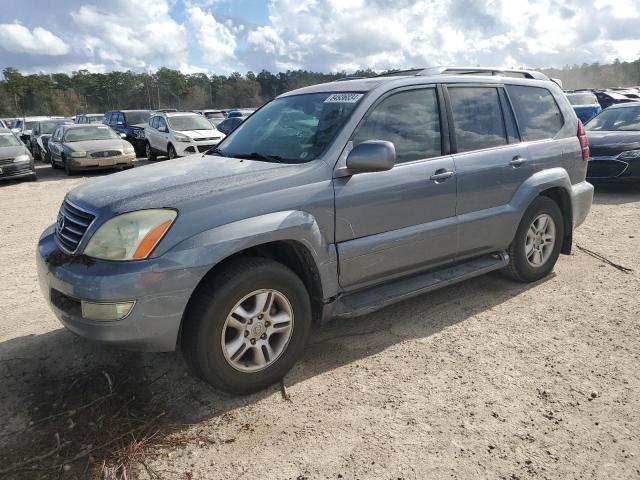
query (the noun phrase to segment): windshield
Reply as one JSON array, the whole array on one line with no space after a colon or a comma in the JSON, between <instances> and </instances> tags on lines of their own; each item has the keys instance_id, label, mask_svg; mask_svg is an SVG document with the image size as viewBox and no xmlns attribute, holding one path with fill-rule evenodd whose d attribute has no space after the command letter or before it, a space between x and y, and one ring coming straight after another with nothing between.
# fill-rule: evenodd
<instances>
[{"instance_id":1,"label":"windshield","mask_svg":"<svg viewBox=\"0 0 640 480\"><path fill-rule=\"evenodd\" d=\"M150 112L148 111L133 111L131 112L125 112L124 114L126 118L126 122L128 125L132 125L145 123L149 120Z\"/></svg>"},{"instance_id":2,"label":"windshield","mask_svg":"<svg viewBox=\"0 0 640 480\"><path fill-rule=\"evenodd\" d=\"M17 146L21 145L21 142L12 134L0 134L0 147L6 147Z\"/></svg>"},{"instance_id":3,"label":"windshield","mask_svg":"<svg viewBox=\"0 0 640 480\"><path fill-rule=\"evenodd\" d=\"M224 119L225 117L224 113L220 112L207 112L203 115L208 119Z\"/></svg>"},{"instance_id":4,"label":"windshield","mask_svg":"<svg viewBox=\"0 0 640 480\"><path fill-rule=\"evenodd\" d=\"M640 106L631 107L613 108L605 110L587 123L584 128L588 131L640 131Z\"/></svg>"},{"instance_id":5,"label":"windshield","mask_svg":"<svg viewBox=\"0 0 640 480\"><path fill-rule=\"evenodd\" d=\"M102 122L104 119L104 115L88 115L86 116L89 123L102 123Z\"/></svg>"},{"instance_id":6,"label":"windshield","mask_svg":"<svg viewBox=\"0 0 640 480\"><path fill-rule=\"evenodd\" d=\"M72 124L73 122L66 120L59 121L48 121L40 123L40 134L52 134L59 125L68 124Z\"/></svg>"},{"instance_id":7,"label":"windshield","mask_svg":"<svg viewBox=\"0 0 640 480\"><path fill-rule=\"evenodd\" d=\"M249 158L267 161L278 161L290 163L301 163L310 161L318 157L332 140L347 120L353 110L364 95L363 93L327 93L320 93L289 96L275 99L249 117L221 143L219 148L214 151L220 155L239 158Z\"/></svg>"},{"instance_id":8,"label":"windshield","mask_svg":"<svg viewBox=\"0 0 640 480\"><path fill-rule=\"evenodd\" d=\"M64 142L67 143L95 140L120 139L119 135L107 126L89 126L85 127L73 128L67 130L64 136Z\"/></svg>"},{"instance_id":9,"label":"windshield","mask_svg":"<svg viewBox=\"0 0 640 480\"><path fill-rule=\"evenodd\" d=\"M572 105L576 106L589 105L594 105L599 103L596 98L593 94L585 93L579 93L573 94L566 95Z\"/></svg>"},{"instance_id":10,"label":"windshield","mask_svg":"<svg viewBox=\"0 0 640 480\"><path fill-rule=\"evenodd\" d=\"M26 120L24 129L26 130L30 130L34 128L37 125L38 121L27 121Z\"/></svg>"},{"instance_id":11,"label":"windshield","mask_svg":"<svg viewBox=\"0 0 640 480\"><path fill-rule=\"evenodd\" d=\"M208 118L209 123L215 127L216 127L226 119L223 117L221 118Z\"/></svg>"},{"instance_id":12,"label":"windshield","mask_svg":"<svg viewBox=\"0 0 640 480\"><path fill-rule=\"evenodd\" d=\"M167 117L168 124L172 130L180 131L195 130L211 130L214 128L208 120L201 115L195 114L194 115L174 116Z\"/></svg>"}]
</instances>

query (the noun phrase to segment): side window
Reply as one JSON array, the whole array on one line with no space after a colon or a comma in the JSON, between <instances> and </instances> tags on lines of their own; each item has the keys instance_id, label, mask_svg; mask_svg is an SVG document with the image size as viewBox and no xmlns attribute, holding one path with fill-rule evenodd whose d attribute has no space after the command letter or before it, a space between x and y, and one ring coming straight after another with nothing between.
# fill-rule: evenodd
<instances>
[{"instance_id":1,"label":"side window","mask_svg":"<svg viewBox=\"0 0 640 480\"><path fill-rule=\"evenodd\" d=\"M507 91L514 108L521 134L525 140L530 141L553 138L560 130L564 123L562 115L557 104L550 91L544 88L514 85L507 85Z\"/></svg>"},{"instance_id":2,"label":"side window","mask_svg":"<svg viewBox=\"0 0 640 480\"><path fill-rule=\"evenodd\" d=\"M103 123L110 125L112 123L111 121L112 115L111 113L107 113L104 118Z\"/></svg>"},{"instance_id":3,"label":"side window","mask_svg":"<svg viewBox=\"0 0 640 480\"><path fill-rule=\"evenodd\" d=\"M60 140L61 134L61 129L62 128L58 127L52 136L52 140L57 142L58 141Z\"/></svg>"},{"instance_id":4,"label":"side window","mask_svg":"<svg viewBox=\"0 0 640 480\"><path fill-rule=\"evenodd\" d=\"M497 89L489 87L449 87L448 89L453 117L454 127L458 152L464 152L501 146L507 144L505 126Z\"/></svg>"},{"instance_id":5,"label":"side window","mask_svg":"<svg viewBox=\"0 0 640 480\"><path fill-rule=\"evenodd\" d=\"M116 124L118 125L122 125L125 123L125 119L123 113L118 113L116 119Z\"/></svg>"},{"instance_id":6,"label":"side window","mask_svg":"<svg viewBox=\"0 0 640 480\"><path fill-rule=\"evenodd\" d=\"M354 145L369 140L383 140L392 142L395 146L398 163L441 156L441 131L438 104L435 89L428 88L404 91L391 95L383 100L369 113L353 138Z\"/></svg>"},{"instance_id":7,"label":"side window","mask_svg":"<svg viewBox=\"0 0 640 480\"><path fill-rule=\"evenodd\" d=\"M157 127L155 127L159 130L164 130L166 126L166 123L163 117L157 117Z\"/></svg>"},{"instance_id":8,"label":"side window","mask_svg":"<svg viewBox=\"0 0 640 480\"><path fill-rule=\"evenodd\" d=\"M159 117L155 116L151 119L151 124L152 128L157 129L158 127L158 123Z\"/></svg>"}]
</instances>

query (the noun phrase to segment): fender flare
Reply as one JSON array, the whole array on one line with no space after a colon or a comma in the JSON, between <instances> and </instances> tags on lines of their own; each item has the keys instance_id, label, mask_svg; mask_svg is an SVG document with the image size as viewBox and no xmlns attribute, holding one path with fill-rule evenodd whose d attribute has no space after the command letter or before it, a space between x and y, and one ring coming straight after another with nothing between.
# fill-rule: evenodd
<instances>
[{"instance_id":1,"label":"fender flare","mask_svg":"<svg viewBox=\"0 0 640 480\"><path fill-rule=\"evenodd\" d=\"M181 242L169 249L168 254L192 256L193 264L208 265L210 269L232 255L256 246L279 241L297 242L306 248L317 269L320 278L324 299L336 296L338 290L337 277L337 256L334 244L327 241L313 215L307 212L295 210L289 210L270 213L221 225L199 233Z\"/></svg>"}]
</instances>

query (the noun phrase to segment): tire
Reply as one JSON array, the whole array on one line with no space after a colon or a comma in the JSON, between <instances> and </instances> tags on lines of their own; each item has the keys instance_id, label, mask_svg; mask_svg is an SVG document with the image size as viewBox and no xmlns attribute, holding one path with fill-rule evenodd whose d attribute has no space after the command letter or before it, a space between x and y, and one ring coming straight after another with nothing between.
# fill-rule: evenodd
<instances>
[{"instance_id":1,"label":"tire","mask_svg":"<svg viewBox=\"0 0 640 480\"><path fill-rule=\"evenodd\" d=\"M509 247L508 252L510 259L505 271L509 276L522 282L534 282L543 278L552 271L559 256L563 241L565 228L563 215L557 203L548 197L540 196L535 199L525 212L519 225L514 239ZM553 236L553 243L549 244L548 235ZM535 231L541 232L537 241ZM543 222L546 217L546 224Z\"/></svg>"},{"instance_id":2,"label":"tire","mask_svg":"<svg viewBox=\"0 0 640 480\"><path fill-rule=\"evenodd\" d=\"M53 162L52 159L50 152L46 151L48 152L45 152L43 160L44 163L48 163L55 167Z\"/></svg>"},{"instance_id":3,"label":"tire","mask_svg":"<svg viewBox=\"0 0 640 480\"><path fill-rule=\"evenodd\" d=\"M147 160L152 161L158 160L157 159L157 155L153 150L149 142L146 142L145 147L145 154L147 158Z\"/></svg>"},{"instance_id":4,"label":"tire","mask_svg":"<svg viewBox=\"0 0 640 480\"><path fill-rule=\"evenodd\" d=\"M74 172L69 164L69 163L65 157L62 157L62 159L63 167L67 175L67 176L71 176L75 173Z\"/></svg>"},{"instance_id":5,"label":"tire","mask_svg":"<svg viewBox=\"0 0 640 480\"><path fill-rule=\"evenodd\" d=\"M230 393L245 394L261 390L278 381L287 373L302 354L307 341L311 324L311 306L308 292L299 277L287 267L272 260L255 257L243 257L229 262L211 277L204 280L194 294L185 314L181 339L182 352L188 365L196 375L216 388ZM242 319L243 331L227 324L233 320L231 313L239 309L238 305L246 298L258 292L263 296L266 289L271 292L274 307L264 315L255 316L260 303L251 304L241 311L254 318L246 320L236 314L235 318ZM285 324L276 322L276 318L287 318L279 308L288 305L291 320L287 338L281 337L275 326ZM275 355L261 368L255 358L261 357L262 361L269 358L268 354L257 355L257 349L267 342L281 342L270 344L270 351ZM237 350L243 352L234 360L229 358L230 345L237 342L243 345ZM270 327L270 320L274 321L268 338L264 327ZM258 340L254 346L248 343Z\"/></svg>"},{"instance_id":6,"label":"tire","mask_svg":"<svg viewBox=\"0 0 640 480\"><path fill-rule=\"evenodd\" d=\"M178 158L177 154L173 145L169 144L167 149L168 157L169 159L173 159Z\"/></svg>"},{"instance_id":7,"label":"tire","mask_svg":"<svg viewBox=\"0 0 640 480\"><path fill-rule=\"evenodd\" d=\"M44 161L42 155L41 156L41 151L38 145L36 145L33 149L33 156L35 161Z\"/></svg>"},{"instance_id":8,"label":"tire","mask_svg":"<svg viewBox=\"0 0 640 480\"><path fill-rule=\"evenodd\" d=\"M59 170L60 166L55 160L51 154L49 157L52 168L57 170L58 168Z\"/></svg>"}]
</instances>

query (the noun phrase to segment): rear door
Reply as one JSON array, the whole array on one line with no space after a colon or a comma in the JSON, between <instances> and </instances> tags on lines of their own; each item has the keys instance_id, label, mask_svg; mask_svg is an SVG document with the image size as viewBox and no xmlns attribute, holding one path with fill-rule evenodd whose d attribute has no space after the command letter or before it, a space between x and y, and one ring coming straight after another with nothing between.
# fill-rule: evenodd
<instances>
[{"instance_id":1,"label":"rear door","mask_svg":"<svg viewBox=\"0 0 640 480\"><path fill-rule=\"evenodd\" d=\"M164 117L158 116L157 125L156 129L154 133L156 137L156 144L155 148L159 151L167 153L168 149L169 136L167 123Z\"/></svg>"},{"instance_id":2,"label":"rear door","mask_svg":"<svg viewBox=\"0 0 640 480\"><path fill-rule=\"evenodd\" d=\"M455 215L456 195L455 170L452 157L448 153L449 145L442 133L447 127L439 108L443 98L435 87L420 86L396 90L381 98L369 111L352 136L353 145L368 140L385 140L394 143L397 157L396 165L389 171L364 173L334 179L336 219L336 240L340 261L339 282L345 290L353 290L416 271L427 269L452 261L456 253L457 228Z\"/></svg>"},{"instance_id":3,"label":"rear door","mask_svg":"<svg viewBox=\"0 0 640 480\"><path fill-rule=\"evenodd\" d=\"M148 120L148 126L146 127L145 134L146 138L150 145L154 150L158 150L158 134L157 130L158 122L158 116L154 116Z\"/></svg>"},{"instance_id":4,"label":"rear door","mask_svg":"<svg viewBox=\"0 0 640 480\"><path fill-rule=\"evenodd\" d=\"M505 217L512 215L508 205L517 189L534 171L526 144L522 142L517 132L514 117L502 86L458 84L446 86L452 134L452 145L456 170L458 196L456 213L459 221L459 260L507 248L513 234L505 225L512 222L505 222Z\"/></svg>"}]
</instances>

